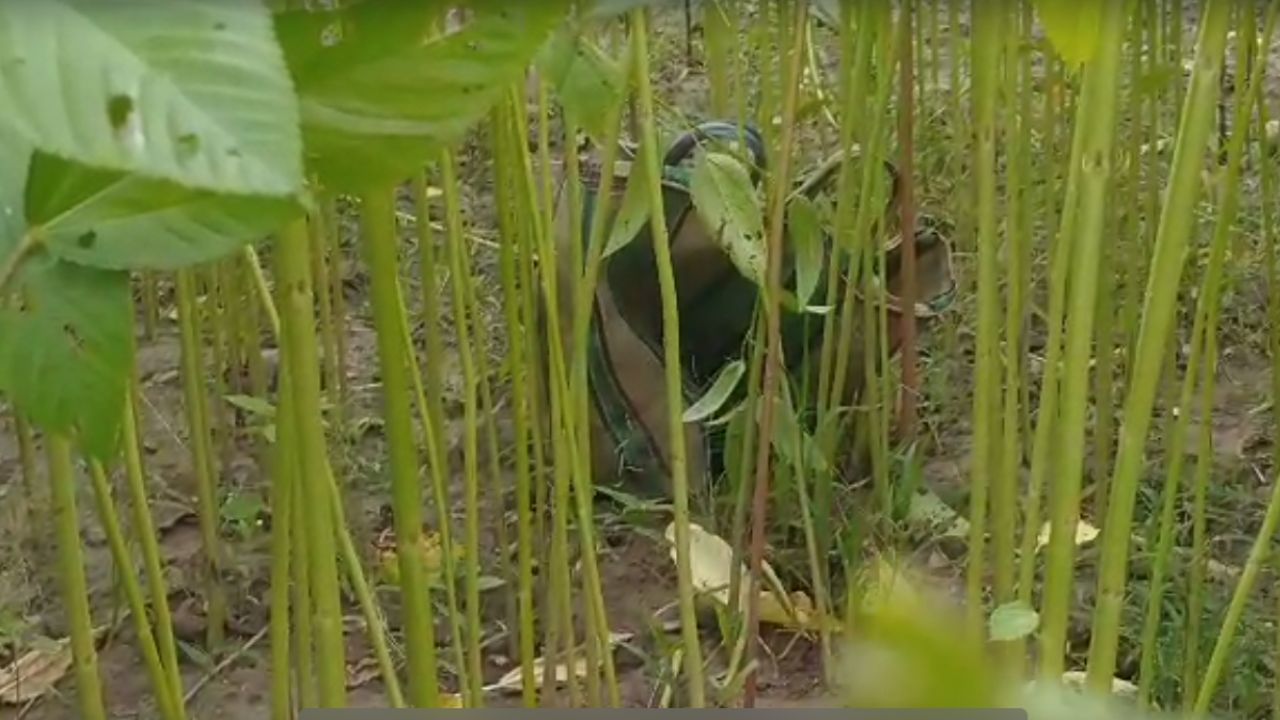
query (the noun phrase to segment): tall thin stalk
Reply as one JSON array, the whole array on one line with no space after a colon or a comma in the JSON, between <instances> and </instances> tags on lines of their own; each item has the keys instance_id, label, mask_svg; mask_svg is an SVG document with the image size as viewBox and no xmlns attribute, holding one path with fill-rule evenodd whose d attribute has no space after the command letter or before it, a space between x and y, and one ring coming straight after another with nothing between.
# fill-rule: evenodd
<instances>
[{"instance_id":1,"label":"tall thin stalk","mask_svg":"<svg viewBox=\"0 0 1280 720\"><path fill-rule=\"evenodd\" d=\"M764 403L760 413L753 496L750 568L752 580L748 602L746 637L749 657L755 657L758 634L760 593L774 419L779 384L784 383L780 323L782 289L781 272L784 260L787 199L790 193L792 155L795 129L808 3L798 0L789 8L779 8L780 12L791 11L788 27L791 34L781 42L786 49L783 58L781 123L775 156L778 161L769 177L766 214L767 228L763 312L766 325L766 344L761 395ZM671 371L670 364L679 363L678 347L672 342L667 345L668 388L673 438L681 434L677 409L682 407L678 383L680 373ZM675 337L677 324L674 279L669 277L664 280L664 300L669 286L669 302L664 302L664 337ZM756 671L753 667L747 676L743 700L744 707L753 707L756 690ZM669 252L664 238L660 243L659 273L670 275ZM681 510L680 490L677 490L677 543L679 548L682 513L687 521L687 506ZM650 174L652 206L659 208L658 174ZM700 654L689 653L688 661L700 660ZM692 602L686 610L692 615Z\"/></svg>"},{"instance_id":2,"label":"tall thin stalk","mask_svg":"<svg viewBox=\"0 0 1280 720\"><path fill-rule=\"evenodd\" d=\"M464 389L464 404L465 552L464 585L467 650L467 670L470 682L467 694L473 708L483 705L481 686L482 676L480 599L479 586L479 507L477 386L478 380L469 323L470 314L479 310L469 305L464 283L472 282L462 255L470 252L463 229L460 189L452 153L445 151L440 157L441 179L446 215L448 257L453 278L453 307L459 352L462 360Z\"/></svg>"},{"instance_id":3,"label":"tall thin stalk","mask_svg":"<svg viewBox=\"0 0 1280 720\"><path fill-rule=\"evenodd\" d=\"M1209 477L1214 456L1212 418L1218 362L1218 345L1217 328L1221 302L1224 267L1239 207L1242 166L1254 100L1261 87L1259 71L1257 65L1250 73L1244 93L1236 98L1232 123L1233 130L1225 148L1226 162L1219 208L1201 300L1207 307L1203 341L1205 362L1202 379L1198 454L1192 485L1192 523L1193 529L1192 560L1189 573L1186 645L1184 651L1184 698L1189 706L1197 688L1200 643L1199 626L1202 611L1203 591L1209 552L1206 529L1206 512ZM1264 32L1264 47L1268 47L1280 7L1273 3L1266 18ZM1240 40L1237 69L1247 66L1249 44ZM1253 35L1255 29L1247 23L1241 35ZM1190 414L1188 402L1185 413Z\"/></svg>"},{"instance_id":4,"label":"tall thin stalk","mask_svg":"<svg viewBox=\"0 0 1280 720\"><path fill-rule=\"evenodd\" d=\"M168 601L168 591L157 541L157 535L149 507L145 475L142 466L136 409L132 399L137 390L137 384L135 379L129 386L130 402L126 403L122 428L122 440L125 463L125 472L132 510L133 527L142 553L143 565L151 595L151 610L153 614L159 652L174 699L182 699L183 692L172 619Z\"/></svg>"},{"instance_id":5,"label":"tall thin stalk","mask_svg":"<svg viewBox=\"0 0 1280 720\"><path fill-rule=\"evenodd\" d=\"M269 636L271 665L271 720L292 720L294 695L291 682L290 613L290 579L294 518L302 511L294 501L295 489L300 481L296 465L290 461L298 455L295 422L291 413L281 412L276 423L276 443L270 458L271 485L269 498L272 515L271 555L270 626ZM282 383L279 407L291 407L292 399L284 396L288 391L288 383Z\"/></svg>"},{"instance_id":6,"label":"tall thin stalk","mask_svg":"<svg viewBox=\"0 0 1280 720\"><path fill-rule=\"evenodd\" d=\"M1023 218L1026 195L1023 157L1026 153L1029 133L1026 103L1012 104L1006 122L1008 148L1008 178L1006 186L1006 214L1004 226L1007 285L1004 354L1004 390L999 459L991 500L994 579L994 600L997 605L1014 600L1015 587L1015 550L1017 545L1018 483L1022 462L1020 403L1022 398L1023 342L1022 329L1025 315L1024 262L1028 243L1023 231ZM1030 88L1022 86L1025 65L1017 59L1016 42L1019 33L1008 32L1009 41L1006 53L1005 84L1007 96L1024 99L1030 95ZM1013 671L1022 660L1017 645L1007 644L1001 649L1004 670ZM1019 4L1011 4L1009 8L1010 27L1019 27Z\"/></svg>"},{"instance_id":7,"label":"tall thin stalk","mask_svg":"<svg viewBox=\"0 0 1280 720\"><path fill-rule=\"evenodd\" d=\"M680 614L690 705L696 709L706 705L702 653L695 613L690 548L688 473L683 420L682 370L677 296L667 227L660 219L665 217L663 195L660 184L661 170L655 121L653 91L650 83L647 9L637 9L630 12L637 45L634 72L641 130L640 149L647 179L652 233L662 304L663 350L670 447L671 490L674 510L675 544ZM766 402L762 415L768 418L772 404ZM766 370L766 389L770 388L770 373Z\"/></svg>"},{"instance_id":8,"label":"tall thin stalk","mask_svg":"<svg viewBox=\"0 0 1280 720\"><path fill-rule=\"evenodd\" d=\"M423 497L418 478L419 458L413 430L411 386L406 368L406 357L412 350L404 344L401 329L395 225L394 187L364 193L361 199L362 241L371 279L371 294L383 389L383 407L390 460L394 516L409 683L410 702L416 707L436 707L439 703L434 625L429 613L430 591L421 557Z\"/></svg>"},{"instance_id":9,"label":"tall thin stalk","mask_svg":"<svg viewBox=\"0 0 1280 720\"><path fill-rule=\"evenodd\" d=\"M89 464L91 484L100 521L109 546L113 561L120 570L119 576L134 622L136 638L161 717L167 720L182 720L186 715L181 693L172 681L159 652L148 617L147 605L120 522L105 471L99 461L93 459ZM142 545L155 545L155 535L142 539Z\"/></svg>"},{"instance_id":10,"label":"tall thin stalk","mask_svg":"<svg viewBox=\"0 0 1280 720\"><path fill-rule=\"evenodd\" d=\"M1058 239L1071 244L1071 267L1062 392L1062 412L1058 437L1061 454L1057 459L1057 472L1050 493L1051 525L1044 592L1041 669L1047 675L1061 675L1066 639L1067 617L1071 601L1084 453L1091 349L1095 325L1103 231L1106 223L1107 198L1111 184L1121 49L1128 3L1108 3L1101 22L1101 33L1095 55L1087 64L1075 123L1082 125L1080 164L1072 169L1080 172L1079 208L1066 207L1064 213L1079 213L1074 235Z\"/></svg>"},{"instance_id":11,"label":"tall thin stalk","mask_svg":"<svg viewBox=\"0 0 1280 720\"><path fill-rule=\"evenodd\" d=\"M327 452L320 411L320 382L309 257L309 239L305 220L295 220L284 229L276 244L276 274L280 297L281 328L283 332L282 365L293 383L292 407L280 411L293 413L298 435L299 464L303 478L302 497L322 498L327 495ZM310 599L313 611L314 655L319 708L343 707L346 703L345 647L338 582L337 551L331 510L326 502L314 502L299 504L305 511L306 546L305 555L310 577Z\"/></svg>"},{"instance_id":12,"label":"tall thin stalk","mask_svg":"<svg viewBox=\"0 0 1280 720\"><path fill-rule=\"evenodd\" d=\"M1109 690L1114 672L1129 553L1130 528L1152 411L1173 324L1186 246L1191 233L1205 145L1212 127L1212 115L1218 92L1218 78L1229 22L1230 4L1224 0L1209 0L1201 25L1192 80L1182 111L1174 154L1174 164L1161 214L1131 382L1125 404L1107 517L1103 526L1102 551L1089 660L1089 686L1101 692Z\"/></svg>"},{"instance_id":13,"label":"tall thin stalk","mask_svg":"<svg viewBox=\"0 0 1280 720\"><path fill-rule=\"evenodd\" d=\"M57 538L59 575L69 632L80 717L84 720L107 720L91 618L76 502L76 485L72 463L71 446L67 438L55 433L45 435L53 518Z\"/></svg>"},{"instance_id":14,"label":"tall thin stalk","mask_svg":"<svg viewBox=\"0 0 1280 720\"><path fill-rule=\"evenodd\" d=\"M999 302L996 153L997 140L996 109L999 86L998 76L1004 8L1003 3L975 1L970 8L973 21L973 78L974 156L977 197L978 311L973 405L973 445L969 497L970 527L966 588L967 630L980 638L984 615L982 592L986 566L985 549L989 479L997 466L996 441L999 437L999 417L995 414L999 406L1000 389L998 383Z\"/></svg>"},{"instance_id":15,"label":"tall thin stalk","mask_svg":"<svg viewBox=\"0 0 1280 720\"><path fill-rule=\"evenodd\" d=\"M221 583L222 551L219 536L219 508L217 502L215 463L208 420L208 403L204 385L206 373L200 348L201 329L195 297L195 279L192 269L180 269L175 276L179 318L183 390L190 434L191 460L197 483L199 522L205 557L205 579L207 630L206 643L214 652L222 646L227 615L225 591Z\"/></svg>"}]
</instances>

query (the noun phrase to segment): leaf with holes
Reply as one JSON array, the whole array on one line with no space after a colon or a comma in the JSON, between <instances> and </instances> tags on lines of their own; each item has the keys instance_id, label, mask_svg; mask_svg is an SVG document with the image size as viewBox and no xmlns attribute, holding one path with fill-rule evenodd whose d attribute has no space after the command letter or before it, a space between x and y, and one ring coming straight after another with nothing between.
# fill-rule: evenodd
<instances>
[{"instance_id":1,"label":"leaf with holes","mask_svg":"<svg viewBox=\"0 0 1280 720\"><path fill-rule=\"evenodd\" d=\"M740 161L727 153L707 152L696 157L690 180L690 190L695 206L717 243L724 248L741 274L759 284L763 284L765 257L763 220L760 201L748 171Z\"/></svg>"},{"instance_id":2,"label":"leaf with holes","mask_svg":"<svg viewBox=\"0 0 1280 720\"><path fill-rule=\"evenodd\" d=\"M622 68L596 45L568 30L564 30L553 35L538 59L538 68L544 80L554 88L567 114L598 142L604 143L609 133L608 121L611 109L621 102L626 88Z\"/></svg>"},{"instance_id":3,"label":"leaf with holes","mask_svg":"<svg viewBox=\"0 0 1280 720\"><path fill-rule=\"evenodd\" d=\"M245 243L263 238L302 210L293 199L239 194L222 194L185 187L175 183L110 170L96 169L38 152L32 161L26 189L25 210L29 224L39 225L52 253L76 263L111 269L172 269L220 259Z\"/></svg>"},{"instance_id":4,"label":"leaf with holes","mask_svg":"<svg viewBox=\"0 0 1280 720\"><path fill-rule=\"evenodd\" d=\"M0 3L0 93L5 110L0 120L45 151L95 166L138 173L212 191L284 196L297 193L303 184L297 101L271 25L269 11L257 0L173 0L161 3L42 0Z\"/></svg>"},{"instance_id":5,"label":"leaf with holes","mask_svg":"<svg viewBox=\"0 0 1280 720\"><path fill-rule=\"evenodd\" d=\"M710 416L722 407L739 383L745 371L745 363L739 358L727 364L719 371L708 390L694 403L687 408L683 415L683 420L688 423L700 421Z\"/></svg>"},{"instance_id":6,"label":"leaf with holes","mask_svg":"<svg viewBox=\"0 0 1280 720\"><path fill-rule=\"evenodd\" d=\"M795 255L795 293L798 304L803 307L807 306L818 284L823 267L824 257L824 247L818 211L813 202L806 197L800 196L794 199L789 208L789 229Z\"/></svg>"},{"instance_id":7,"label":"leaf with holes","mask_svg":"<svg viewBox=\"0 0 1280 720\"><path fill-rule=\"evenodd\" d=\"M1103 10L1108 0L1035 0L1034 5L1046 33L1056 52L1070 65L1080 65L1091 59L1097 49Z\"/></svg>"},{"instance_id":8,"label":"leaf with holes","mask_svg":"<svg viewBox=\"0 0 1280 720\"><path fill-rule=\"evenodd\" d=\"M278 16L277 29L283 41L298 91L308 163L331 189L353 192L409 177L438 151L459 141L515 83L523 81L527 67L565 16L569 0L512 3L489 0L470 3L471 17L461 29L429 38L401 31L391 40L362 28L383 26L388 13L408 18L424 7L441 9L452 4L430 0L369 0L330 14L330 27L341 31L309 35L296 29L299 24L315 24L303 11Z\"/></svg>"},{"instance_id":9,"label":"leaf with holes","mask_svg":"<svg viewBox=\"0 0 1280 720\"><path fill-rule=\"evenodd\" d=\"M40 254L26 263L19 278L23 301L0 309L0 389L21 412L44 430L68 434L76 431L83 450L105 463L115 454L126 394L126 383L133 360L129 334L132 330L128 275L81 266Z\"/></svg>"}]
</instances>

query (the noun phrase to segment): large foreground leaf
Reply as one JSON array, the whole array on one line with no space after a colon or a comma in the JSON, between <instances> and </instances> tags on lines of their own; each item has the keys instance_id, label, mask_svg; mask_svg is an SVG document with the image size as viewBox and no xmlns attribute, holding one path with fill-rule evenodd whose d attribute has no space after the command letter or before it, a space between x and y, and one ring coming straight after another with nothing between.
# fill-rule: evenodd
<instances>
[{"instance_id":1,"label":"large foreground leaf","mask_svg":"<svg viewBox=\"0 0 1280 720\"><path fill-rule=\"evenodd\" d=\"M26 263L21 274L21 302L12 301L0 308L0 390L21 412L44 430L69 434L75 430L86 453L107 461L115 452L126 392L126 381L132 362L129 338L131 327L128 274L79 266L39 254Z\"/></svg>"},{"instance_id":2,"label":"large foreground leaf","mask_svg":"<svg viewBox=\"0 0 1280 720\"><path fill-rule=\"evenodd\" d=\"M246 242L258 239L280 226L301 209L291 198L222 194L188 188L174 183L115 171L93 169L43 153L35 153L26 185L25 210L29 224L40 227L51 251L62 258L82 264L111 269L171 269L221 258Z\"/></svg>"},{"instance_id":3,"label":"large foreground leaf","mask_svg":"<svg viewBox=\"0 0 1280 720\"><path fill-rule=\"evenodd\" d=\"M461 140L467 130L482 118L512 84L522 81L527 66L566 14L568 0L541 0L537 2L471 2L468 23L456 31L428 38L426 18L449 3L426 0L367 0L341 11L326 13L327 23L303 11L280 15L276 23L299 93L307 161L332 189L353 191L408 178L437 151ZM395 28L382 33L374 29L387 26L390 18L398 18Z\"/></svg>"},{"instance_id":4,"label":"large foreground leaf","mask_svg":"<svg viewBox=\"0 0 1280 720\"><path fill-rule=\"evenodd\" d=\"M96 0L22 0L0 4L0 122L10 126L42 150L91 165L143 174L214 191L277 195L294 194L302 186L301 153L296 99L265 7L257 0L168 0L161 2L103 2Z\"/></svg>"}]
</instances>

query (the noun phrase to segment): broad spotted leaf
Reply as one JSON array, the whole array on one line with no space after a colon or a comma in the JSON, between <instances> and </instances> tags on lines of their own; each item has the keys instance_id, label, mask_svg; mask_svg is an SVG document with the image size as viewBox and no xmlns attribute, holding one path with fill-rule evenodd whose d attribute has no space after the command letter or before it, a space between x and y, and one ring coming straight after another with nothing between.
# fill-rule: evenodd
<instances>
[{"instance_id":1,"label":"broad spotted leaf","mask_svg":"<svg viewBox=\"0 0 1280 720\"><path fill-rule=\"evenodd\" d=\"M426 18L448 4L421 0L369 0L330 15L332 21L314 33L315 20L300 12L281 15L276 25L286 47L300 102L307 161L330 189L355 191L409 177L441 149L461 140L514 83L522 81L529 64L565 15L569 0L511 3L492 0L469 3L471 13L464 27L430 37ZM403 18L404 25L389 38L366 28L384 27L391 16ZM313 27L310 36L299 26ZM421 13L421 26L413 25Z\"/></svg>"},{"instance_id":2,"label":"broad spotted leaf","mask_svg":"<svg viewBox=\"0 0 1280 720\"><path fill-rule=\"evenodd\" d=\"M68 434L76 433L83 449L93 457L108 462L115 453L126 393L126 383L132 362L130 337L131 327L128 274L76 265L39 253L26 261L20 275L21 301L13 300L0 309L0 391L27 417L44 430Z\"/></svg>"},{"instance_id":3,"label":"broad spotted leaf","mask_svg":"<svg viewBox=\"0 0 1280 720\"><path fill-rule=\"evenodd\" d=\"M167 2L101 2L94 0L43 0L0 3L0 116L0 120L42 150L91 165L142 174L208 190L280 196L295 194L303 184L297 102L266 8L257 0L171 0Z\"/></svg>"},{"instance_id":4,"label":"broad spotted leaf","mask_svg":"<svg viewBox=\"0 0 1280 720\"><path fill-rule=\"evenodd\" d=\"M171 269L223 258L242 244L262 238L302 210L293 199L239 194L220 194L185 187L174 183L110 170L95 169L38 152L32 161L26 189L25 210L29 224L40 226L52 253L77 263L110 269Z\"/></svg>"},{"instance_id":5,"label":"broad spotted leaf","mask_svg":"<svg viewBox=\"0 0 1280 720\"><path fill-rule=\"evenodd\" d=\"M1056 52L1070 65L1080 65L1091 59L1097 48L1103 11L1108 0L1035 0L1034 4L1041 23Z\"/></svg>"},{"instance_id":6,"label":"broad spotted leaf","mask_svg":"<svg viewBox=\"0 0 1280 720\"><path fill-rule=\"evenodd\" d=\"M690 180L690 192L696 208L717 243L723 247L741 274L759 284L763 284L765 264L764 229L760 200L746 167L732 155L715 152L697 154Z\"/></svg>"},{"instance_id":7,"label":"broad spotted leaf","mask_svg":"<svg viewBox=\"0 0 1280 720\"><path fill-rule=\"evenodd\" d=\"M554 88L567 114L599 143L604 143L609 133L608 120L611 109L622 102L626 86L621 68L596 45L567 29L554 34L540 56L538 66L543 78Z\"/></svg>"}]
</instances>

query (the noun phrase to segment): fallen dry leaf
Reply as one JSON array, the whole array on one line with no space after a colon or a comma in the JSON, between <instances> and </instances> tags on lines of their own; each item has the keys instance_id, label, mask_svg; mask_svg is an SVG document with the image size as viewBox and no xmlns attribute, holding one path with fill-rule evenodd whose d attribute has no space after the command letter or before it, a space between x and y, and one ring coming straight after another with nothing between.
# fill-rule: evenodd
<instances>
[{"instance_id":1,"label":"fallen dry leaf","mask_svg":"<svg viewBox=\"0 0 1280 720\"><path fill-rule=\"evenodd\" d=\"M12 705L20 705L42 696L56 685L64 676L71 666L73 658L69 642L64 639L27 652L10 665L0 668L0 703Z\"/></svg>"},{"instance_id":2,"label":"fallen dry leaf","mask_svg":"<svg viewBox=\"0 0 1280 720\"><path fill-rule=\"evenodd\" d=\"M503 676L497 681L483 688L484 693L520 691L523 687L522 667L517 666ZM573 669L573 676L579 678L586 677L588 670L584 647L576 648ZM547 663L544 657L537 657L532 662L532 672L536 685L541 686L544 681ZM556 665L553 676L558 685L567 681L569 676L568 665L561 663ZM609 640L611 648L629 640L633 637L633 633L610 633Z\"/></svg>"},{"instance_id":3,"label":"fallen dry leaf","mask_svg":"<svg viewBox=\"0 0 1280 720\"><path fill-rule=\"evenodd\" d=\"M728 606L731 569L733 562L733 549L725 540L695 524L690 524L690 550L692 579L695 593L707 596L722 606ZM766 583L775 590L760 590L760 620L765 623L798 628L811 628L818 623L811 599L803 592L786 593L773 568L766 562L762 562L762 572ZM750 590L751 579L748 567L743 563L740 567L743 591L740 595L740 611L746 612ZM676 561L674 527L673 523L666 528L665 536L671 546L670 555L672 562Z\"/></svg>"},{"instance_id":4,"label":"fallen dry leaf","mask_svg":"<svg viewBox=\"0 0 1280 720\"><path fill-rule=\"evenodd\" d=\"M1120 678L1112 677L1112 694L1121 697L1131 698L1137 695L1138 687L1131 682ZM1072 688L1083 689L1088 675L1085 671L1068 671L1063 674L1062 679L1064 685Z\"/></svg>"},{"instance_id":5,"label":"fallen dry leaf","mask_svg":"<svg viewBox=\"0 0 1280 720\"><path fill-rule=\"evenodd\" d=\"M1082 546L1096 539L1100 532L1098 528L1083 520L1079 520L1076 525L1075 544L1077 547ZM1042 527L1037 538L1036 551L1048 546L1051 526L1047 521Z\"/></svg>"},{"instance_id":6,"label":"fallen dry leaf","mask_svg":"<svg viewBox=\"0 0 1280 720\"><path fill-rule=\"evenodd\" d=\"M372 657L365 657L352 664L348 664L346 668L346 689L352 689L358 688L380 677L381 673L377 660Z\"/></svg>"}]
</instances>

